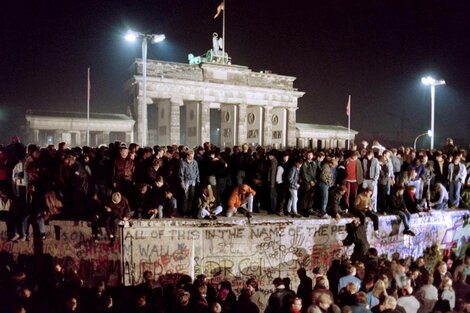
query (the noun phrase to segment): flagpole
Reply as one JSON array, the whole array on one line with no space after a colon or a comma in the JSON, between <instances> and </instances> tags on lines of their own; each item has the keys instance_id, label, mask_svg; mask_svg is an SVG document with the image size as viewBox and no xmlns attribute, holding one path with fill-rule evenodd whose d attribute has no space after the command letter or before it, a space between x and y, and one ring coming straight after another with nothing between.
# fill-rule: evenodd
<instances>
[{"instance_id":1,"label":"flagpole","mask_svg":"<svg viewBox=\"0 0 470 313\"><path fill-rule=\"evenodd\" d=\"M222 11L223 17L223 21L222 38L222 49L223 55L222 53L223 59L223 63L225 64L227 63L225 59L225 16L226 4L226 0L223 1L224 6L223 13Z\"/></svg>"},{"instance_id":2,"label":"flagpole","mask_svg":"<svg viewBox=\"0 0 470 313\"><path fill-rule=\"evenodd\" d=\"M351 144L351 135L350 131L351 113L351 95L349 95L348 104L348 149L350 149L352 145Z\"/></svg>"},{"instance_id":3,"label":"flagpole","mask_svg":"<svg viewBox=\"0 0 470 313\"><path fill-rule=\"evenodd\" d=\"M89 124L90 116L90 93L91 89L90 76L90 67L88 67L87 74L87 128L86 141L86 145L89 146L90 132Z\"/></svg>"}]
</instances>

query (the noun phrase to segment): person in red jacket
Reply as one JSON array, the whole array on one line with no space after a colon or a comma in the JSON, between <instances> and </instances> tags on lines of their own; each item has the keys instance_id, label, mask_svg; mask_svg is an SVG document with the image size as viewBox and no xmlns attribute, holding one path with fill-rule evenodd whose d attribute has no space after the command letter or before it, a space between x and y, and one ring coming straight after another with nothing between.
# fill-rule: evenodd
<instances>
[{"instance_id":1,"label":"person in red jacket","mask_svg":"<svg viewBox=\"0 0 470 313\"><path fill-rule=\"evenodd\" d=\"M245 184L240 185L235 187L231 195L228 200L228 207L226 215L228 218L236 214L238 210L246 215L246 217L251 218L253 209L253 200L256 193L249 185Z\"/></svg>"}]
</instances>

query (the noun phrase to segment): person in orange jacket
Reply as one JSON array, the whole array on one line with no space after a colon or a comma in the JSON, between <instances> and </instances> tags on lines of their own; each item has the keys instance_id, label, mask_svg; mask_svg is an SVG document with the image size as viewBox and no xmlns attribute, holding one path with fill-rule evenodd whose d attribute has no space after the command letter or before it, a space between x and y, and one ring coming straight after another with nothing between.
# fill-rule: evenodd
<instances>
[{"instance_id":1,"label":"person in orange jacket","mask_svg":"<svg viewBox=\"0 0 470 313\"><path fill-rule=\"evenodd\" d=\"M249 185L245 184L240 185L235 187L231 195L228 200L228 208L226 214L227 217L230 217L236 214L238 210L246 215L246 217L251 218L253 209L253 200L256 193Z\"/></svg>"}]
</instances>

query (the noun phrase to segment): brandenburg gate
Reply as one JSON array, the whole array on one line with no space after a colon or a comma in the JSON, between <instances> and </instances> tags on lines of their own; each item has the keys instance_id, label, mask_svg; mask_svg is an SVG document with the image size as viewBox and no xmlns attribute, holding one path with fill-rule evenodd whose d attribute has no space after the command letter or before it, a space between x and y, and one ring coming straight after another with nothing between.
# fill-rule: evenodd
<instances>
[{"instance_id":1,"label":"brandenburg gate","mask_svg":"<svg viewBox=\"0 0 470 313\"><path fill-rule=\"evenodd\" d=\"M296 112L298 108L298 99L305 94L293 87L295 77L275 74L269 71L255 72L245 66L233 65L228 62L218 62L214 55L209 59L189 55L189 64L152 60L147 61L147 99L143 99L143 91L142 60L137 58L130 68L132 76L125 85L133 118L136 122L135 126L136 142L140 142L142 137L141 123L147 124L149 137L146 142L157 145L183 144L193 147L208 141L223 147L246 143L281 148L296 146ZM142 105L148 106L148 121L142 118Z\"/></svg>"}]
</instances>

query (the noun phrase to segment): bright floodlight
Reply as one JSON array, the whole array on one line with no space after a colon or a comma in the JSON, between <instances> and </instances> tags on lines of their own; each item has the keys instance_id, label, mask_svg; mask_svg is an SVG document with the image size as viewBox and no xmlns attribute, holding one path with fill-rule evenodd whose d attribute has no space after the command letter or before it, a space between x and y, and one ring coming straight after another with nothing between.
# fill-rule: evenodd
<instances>
[{"instance_id":1,"label":"bright floodlight","mask_svg":"<svg viewBox=\"0 0 470 313\"><path fill-rule=\"evenodd\" d=\"M424 85L429 86L445 85L445 81L441 79L439 80L437 80L430 76L426 76L428 77L423 77L421 80Z\"/></svg>"},{"instance_id":2,"label":"bright floodlight","mask_svg":"<svg viewBox=\"0 0 470 313\"><path fill-rule=\"evenodd\" d=\"M433 135L431 130L428 130L427 133L428 136L431 137L433 136L431 135Z\"/></svg>"},{"instance_id":3,"label":"bright floodlight","mask_svg":"<svg viewBox=\"0 0 470 313\"><path fill-rule=\"evenodd\" d=\"M166 38L164 34L156 34L158 35L153 35L152 37L152 41L153 43L157 43L162 41L166 39L164 38Z\"/></svg>"},{"instance_id":4,"label":"bright floodlight","mask_svg":"<svg viewBox=\"0 0 470 313\"><path fill-rule=\"evenodd\" d=\"M125 40L132 42L136 41L138 36L138 34L134 32L129 30L125 36Z\"/></svg>"}]
</instances>

